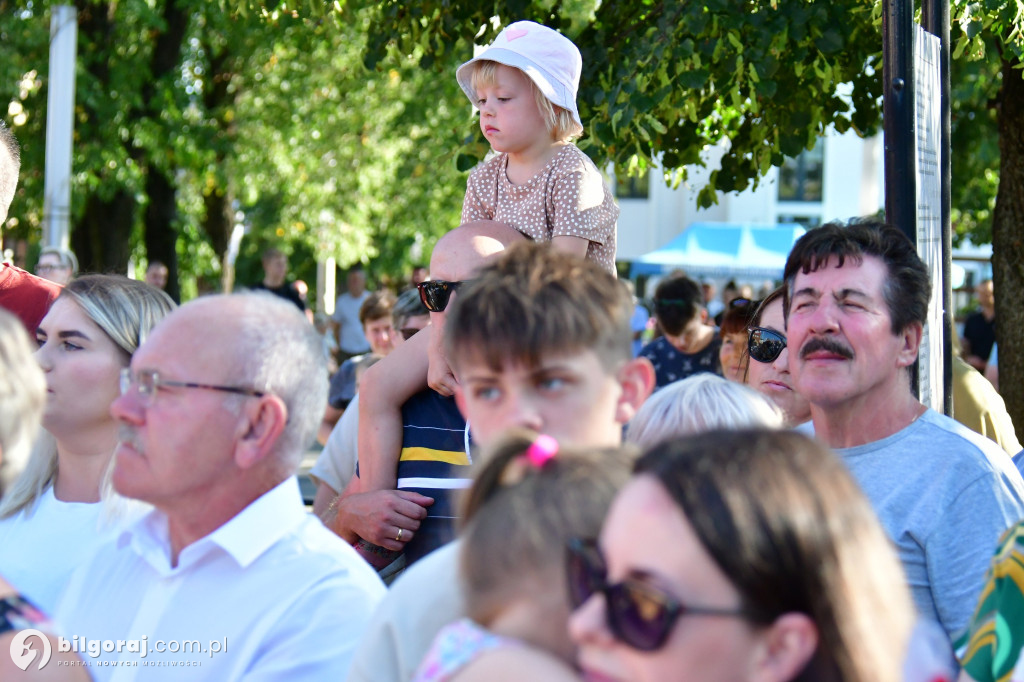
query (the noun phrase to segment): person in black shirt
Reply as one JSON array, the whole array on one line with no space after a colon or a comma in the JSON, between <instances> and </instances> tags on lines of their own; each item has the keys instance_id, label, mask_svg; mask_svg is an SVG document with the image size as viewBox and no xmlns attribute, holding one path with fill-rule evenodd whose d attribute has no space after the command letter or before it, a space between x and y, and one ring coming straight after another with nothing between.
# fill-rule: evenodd
<instances>
[{"instance_id":1,"label":"person in black shirt","mask_svg":"<svg viewBox=\"0 0 1024 682\"><path fill-rule=\"evenodd\" d=\"M980 309L967 317L965 321L962 343L963 348L962 357L972 366L980 372L984 373L992 348L996 341L995 332L995 319L993 281L989 279L980 283L976 289Z\"/></svg>"},{"instance_id":2,"label":"person in black shirt","mask_svg":"<svg viewBox=\"0 0 1024 682\"><path fill-rule=\"evenodd\" d=\"M263 281L252 286L253 290L265 290L292 302L301 310L306 312L306 306L293 282L287 282L286 278L288 266L287 256L278 249L272 247L263 252L262 259L262 264L265 275Z\"/></svg>"}]
</instances>

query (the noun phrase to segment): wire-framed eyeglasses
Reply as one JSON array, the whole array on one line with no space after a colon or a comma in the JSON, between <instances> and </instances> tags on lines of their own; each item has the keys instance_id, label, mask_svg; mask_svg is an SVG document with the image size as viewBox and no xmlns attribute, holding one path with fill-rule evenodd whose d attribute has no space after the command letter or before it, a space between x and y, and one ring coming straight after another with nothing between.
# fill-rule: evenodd
<instances>
[{"instance_id":1,"label":"wire-framed eyeglasses","mask_svg":"<svg viewBox=\"0 0 1024 682\"><path fill-rule=\"evenodd\" d=\"M161 378L158 371L149 369L139 370L133 374L130 368L123 368L120 373L120 389L121 395L126 395L135 386L143 402L147 407L153 404L156 394L161 387L170 387L209 390L256 397L263 397L267 392L245 387L220 385L192 382L176 381Z\"/></svg>"}]
</instances>

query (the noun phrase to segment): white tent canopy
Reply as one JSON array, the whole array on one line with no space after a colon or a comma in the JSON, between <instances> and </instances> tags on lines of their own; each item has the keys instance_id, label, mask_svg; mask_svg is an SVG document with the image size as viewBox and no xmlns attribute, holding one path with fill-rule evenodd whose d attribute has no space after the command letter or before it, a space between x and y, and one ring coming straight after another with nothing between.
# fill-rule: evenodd
<instances>
[{"instance_id":1,"label":"white tent canopy","mask_svg":"<svg viewBox=\"0 0 1024 682\"><path fill-rule=\"evenodd\" d=\"M781 279L786 259L793 245L806 231L800 224L766 224L695 222L663 247L635 259L631 266L631 275L654 274L680 268L693 277L761 279Z\"/></svg>"}]
</instances>

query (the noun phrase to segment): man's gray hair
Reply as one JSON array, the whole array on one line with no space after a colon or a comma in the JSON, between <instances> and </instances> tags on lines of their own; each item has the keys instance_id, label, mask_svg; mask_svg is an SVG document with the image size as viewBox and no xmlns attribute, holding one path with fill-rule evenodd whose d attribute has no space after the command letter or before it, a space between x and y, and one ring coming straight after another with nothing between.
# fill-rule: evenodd
<instances>
[{"instance_id":1,"label":"man's gray hair","mask_svg":"<svg viewBox=\"0 0 1024 682\"><path fill-rule=\"evenodd\" d=\"M245 292L231 295L238 335L233 355L236 362L231 372L230 381L272 393L282 399L287 408L287 424L275 448L283 463L293 468L297 466L305 449L312 443L325 409L328 389L328 374L320 337L316 334L315 329L293 303L266 292Z\"/></svg>"}]
</instances>

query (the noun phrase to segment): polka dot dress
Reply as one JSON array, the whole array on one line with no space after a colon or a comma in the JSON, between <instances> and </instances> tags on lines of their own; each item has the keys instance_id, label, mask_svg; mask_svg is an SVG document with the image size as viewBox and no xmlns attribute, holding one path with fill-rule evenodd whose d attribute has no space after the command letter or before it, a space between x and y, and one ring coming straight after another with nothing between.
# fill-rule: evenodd
<instances>
[{"instance_id":1,"label":"polka dot dress","mask_svg":"<svg viewBox=\"0 0 1024 682\"><path fill-rule=\"evenodd\" d=\"M590 241L586 256L615 275L616 227L619 209L606 182L593 162L573 144L566 144L542 170L522 185L514 185L508 179L506 171L508 162L507 154L498 154L475 168L469 176L461 217L462 223L478 220L492 220L510 225L529 238L539 242L547 242L557 235L579 237Z\"/></svg>"}]
</instances>

